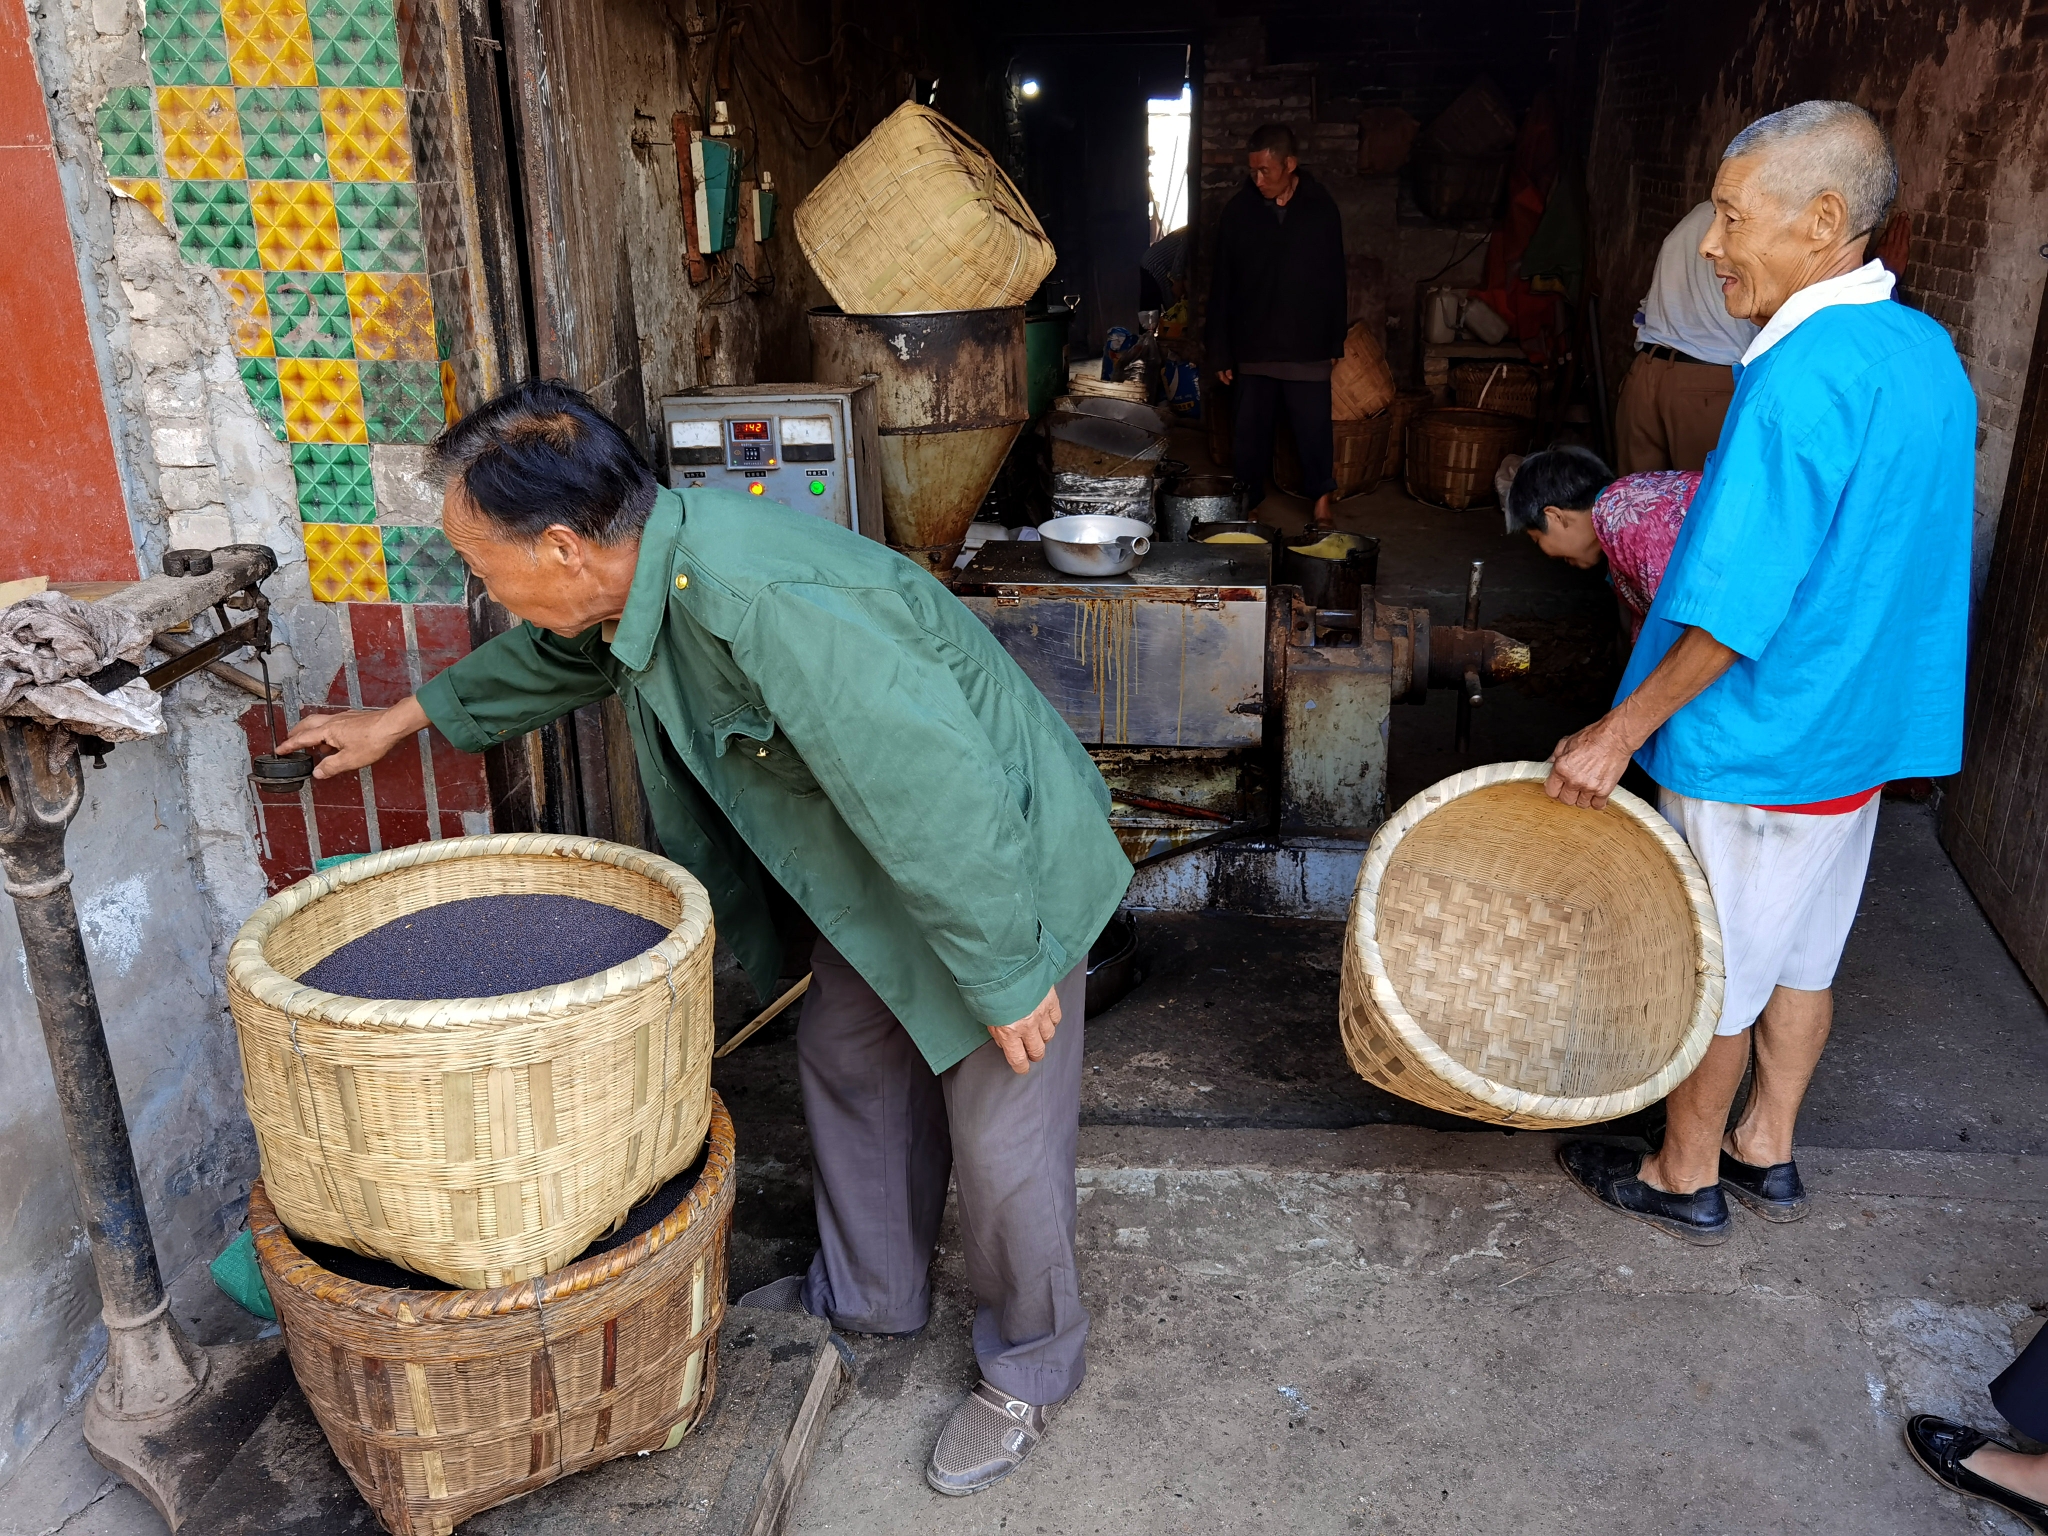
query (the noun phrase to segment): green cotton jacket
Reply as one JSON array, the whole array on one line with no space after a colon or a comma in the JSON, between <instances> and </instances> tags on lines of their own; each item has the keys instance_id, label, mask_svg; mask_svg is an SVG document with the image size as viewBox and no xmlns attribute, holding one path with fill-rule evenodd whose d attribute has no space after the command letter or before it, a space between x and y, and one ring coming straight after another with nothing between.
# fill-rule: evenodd
<instances>
[{"instance_id":1,"label":"green cotton jacket","mask_svg":"<svg viewBox=\"0 0 2048 1536\"><path fill-rule=\"evenodd\" d=\"M1108 823L1108 790L1078 739L982 624L936 580L885 546L781 505L721 490L661 491L645 527L627 605L608 643L596 628L570 639L527 625L496 637L425 684L417 698L431 720L458 749L481 752L615 692L624 704L660 845L707 886L719 928L764 998L781 968L777 908L792 899L888 1004L938 1073L1028 1014L1086 954L1128 887L1133 870Z\"/></svg>"}]
</instances>

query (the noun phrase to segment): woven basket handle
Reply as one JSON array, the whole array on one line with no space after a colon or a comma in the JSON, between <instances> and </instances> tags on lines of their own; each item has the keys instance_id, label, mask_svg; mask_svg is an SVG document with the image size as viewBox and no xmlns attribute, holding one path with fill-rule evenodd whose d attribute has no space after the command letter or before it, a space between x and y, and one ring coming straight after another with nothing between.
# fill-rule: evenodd
<instances>
[{"instance_id":1,"label":"woven basket handle","mask_svg":"<svg viewBox=\"0 0 2048 1536\"><path fill-rule=\"evenodd\" d=\"M1027 201L997 160L973 138L936 110L926 107L921 108L934 128L943 136L972 151L993 175L998 195L992 198L1013 221L1021 225L1036 225L1037 221Z\"/></svg>"},{"instance_id":2,"label":"woven basket handle","mask_svg":"<svg viewBox=\"0 0 2048 1536\"><path fill-rule=\"evenodd\" d=\"M1493 385L1505 370L1507 363L1502 363L1497 365L1490 375L1485 386L1483 386L1475 405L1474 409L1483 409L1486 397Z\"/></svg>"}]
</instances>

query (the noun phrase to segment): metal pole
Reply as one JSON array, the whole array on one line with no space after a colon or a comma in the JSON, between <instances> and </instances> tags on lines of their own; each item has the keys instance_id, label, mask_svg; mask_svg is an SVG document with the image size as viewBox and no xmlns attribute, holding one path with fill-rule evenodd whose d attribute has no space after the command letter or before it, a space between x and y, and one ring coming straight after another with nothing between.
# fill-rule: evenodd
<instances>
[{"instance_id":1,"label":"metal pole","mask_svg":"<svg viewBox=\"0 0 2048 1536\"><path fill-rule=\"evenodd\" d=\"M95 1457L145 1495L175 1532L282 1389L281 1358L275 1343L209 1351L192 1344L171 1316L122 1105L70 887L64 837L84 798L77 740L67 731L10 717L0 720L0 884L13 902L53 1076L109 1337L108 1357L86 1405L83 1436Z\"/></svg>"},{"instance_id":2,"label":"metal pole","mask_svg":"<svg viewBox=\"0 0 2048 1536\"><path fill-rule=\"evenodd\" d=\"M1463 677L1458 698L1453 749L1462 754L1470 749L1471 711L1483 701L1477 669L1468 669ZM1468 631L1477 631L1479 624L1484 560L1473 560L1470 567L1463 627Z\"/></svg>"}]
</instances>

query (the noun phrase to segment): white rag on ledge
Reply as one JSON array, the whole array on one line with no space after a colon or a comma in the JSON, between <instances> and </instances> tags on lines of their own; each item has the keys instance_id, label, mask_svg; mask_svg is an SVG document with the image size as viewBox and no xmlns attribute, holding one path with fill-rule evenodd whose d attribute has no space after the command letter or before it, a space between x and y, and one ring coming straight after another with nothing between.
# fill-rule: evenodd
<instances>
[{"instance_id":1,"label":"white rag on ledge","mask_svg":"<svg viewBox=\"0 0 2048 1536\"><path fill-rule=\"evenodd\" d=\"M0 610L0 714L25 717L111 742L130 741L164 733L161 699L139 677L102 696L82 680L118 659L142 665L151 634L135 616L120 608L79 602L65 594L45 591Z\"/></svg>"}]
</instances>

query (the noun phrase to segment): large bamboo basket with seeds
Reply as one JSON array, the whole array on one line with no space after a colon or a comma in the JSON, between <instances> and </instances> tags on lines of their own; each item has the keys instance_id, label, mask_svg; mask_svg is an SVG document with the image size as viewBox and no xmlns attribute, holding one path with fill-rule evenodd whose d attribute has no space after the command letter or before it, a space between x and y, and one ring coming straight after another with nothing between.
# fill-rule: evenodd
<instances>
[{"instance_id":1,"label":"large bamboo basket with seeds","mask_svg":"<svg viewBox=\"0 0 2048 1536\"><path fill-rule=\"evenodd\" d=\"M685 869L652 853L595 839L539 833L433 841L370 855L298 882L256 910L231 947L226 974L265 1184L279 1217L297 1236L369 1254L468 1289L492 1288L557 1270L697 1156L710 1116L713 921L705 890ZM445 901L515 894L570 896L603 903L662 925L668 937L635 958L577 981L495 997L413 1002L342 997L295 980L346 943L387 922Z\"/></svg>"},{"instance_id":2,"label":"large bamboo basket with seeds","mask_svg":"<svg viewBox=\"0 0 2048 1536\"><path fill-rule=\"evenodd\" d=\"M1723 967L1720 935L1706 879L1680 835L1640 798L1619 789L1601 812L1563 806L1543 793L1550 764L1521 762L1486 765L1448 778L1408 802L1379 830L1364 859L1348 919L1339 1014L1347 1055L1368 1082L1433 1109L1509 1127L1555 1128L1610 1120L1655 1103L1692 1072L1706 1051L1722 1007Z\"/></svg>"},{"instance_id":3,"label":"large bamboo basket with seeds","mask_svg":"<svg viewBox=\"0 0 2048 1536\"><path fill-rule=\"evenodd\" d=\"M727 1280L727 1243L734 1200L732 1121L714 1095L704 1165L674 1208L631 1242L543 1277L488 1291L393 1289L343 1278L300 1251L260 1182L250 1194L250 1226L298 1382L339 1460L387 1530L398 1536L444 1536L469 1516L608 1459L676 1447L713 1401Z\"/></svg>"},{"instance_id":4,"label":"large bamboo basket with seeds","mask_svg":"<svg viewBox=\"0 0 2048 1536\"><path fill-rule=\"evenodd\" d=\"M1055 265L1054 246L1021 193L986 150L933 109L906 101L826 174L793 213L800 247L832 299L850 316L1012 307L1029 300Z\"/></svg>"}]
</instances>

